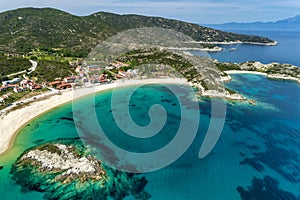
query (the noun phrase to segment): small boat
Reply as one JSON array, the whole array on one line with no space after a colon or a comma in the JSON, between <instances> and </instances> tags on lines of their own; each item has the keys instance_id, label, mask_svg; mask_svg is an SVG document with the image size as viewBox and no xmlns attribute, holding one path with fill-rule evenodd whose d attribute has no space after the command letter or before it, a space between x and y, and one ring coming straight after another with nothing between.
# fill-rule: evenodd
<instances>
[{"instance_id":1,"label":"small boat","mask_svg":"<svg viewBox=\"0 0 300 200\"><path fill-rule=\"evenodd\" d=\"M230 48L229 51L230 52L238 50L235 48Z\"/></svg>"}]
</instances>

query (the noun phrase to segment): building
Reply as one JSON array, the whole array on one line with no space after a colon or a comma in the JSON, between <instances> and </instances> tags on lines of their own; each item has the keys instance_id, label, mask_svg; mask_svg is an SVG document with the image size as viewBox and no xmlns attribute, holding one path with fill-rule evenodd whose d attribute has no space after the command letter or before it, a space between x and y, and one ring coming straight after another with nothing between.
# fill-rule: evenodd
<instances>
[{"instance_id":1,"label":"building","mask_svg":"<svg viewBox=\"0 0 300 200\"><path fill-rule=\"evenodd\" d=\"M128 69L127 72L128 74L133 75L138 75L138 69Z\"/></svg>"},{"instance_id":2,"label":"building","mask_svg":"<svg viewBox=\"0 0 300 200\"><path fill-rule=\"evenodd\" d=\"M50 82L49 84L50 86L56 88L54 87L58 87L57 86L62 84L62 81L53 81L55 82Z\"/></svg>"},{"instance_id":3,"label":"building","mask_svg":"<svg viewBox=\"0 0 300 200\"><path fill-rule=\"evenodd\" d=\"M72 85L68 83L64 83L62 84L57 86L57 89L61 90L62 89L72 88Z\"/></svg>"},{"instance_id":4,"label":"building","mask_svg":"<svg viewBox=\"0 0 300 200\"><path fill-rule=\"evenodd\" d=\"M33 84L35 85L30 86L30 90L35 91L35 90L39 90L43 88L42 86L38 84Z\"/></svg>"},{"instance_id":5,"label":"building","mask_svg":"<svg viewBox=\"0 0 300 200\"><path fill-rule=\"evenodd\" d=\"M73 76L71 77L65 77L64 80L65 83L74 83L76 81L77 77Z\"/></svg>"},{"instance_id":6,"label":"building","mask_svg":"<svg viewBox=\"0 0 300 200\"><path fill-rule=\"evenodd\" d=\"M19 93L24 91L23 88L19 87L16 87L12 90L16 93Z\"/></svg>"},{"instance_id":7,"label":"building","mask_svg":"<svg viewBox=\"0 0 300 200\"><path fill-rule=\"evenodd\" d=\"M118 73L120 75L123 77L126 77L128 75L123 71L119 70Z\"/></svg>"},{"instance_id":8,"label":"building","mask_svg":"<svg viewBox=\"0 0 300 200\"><path fill-rule=\"evenodd\" d=\"M31 80L22 80L20 83L20 84L24 89L24 87L29 88L30 88L30 86L34 85L34 82Z\"/></svg>"},{"instance_id":9,"label":"building","mask_svg":"<svg viewBox=\"0 0 300 200\"><path fill-rule=\"evenodd\" d=\"M19 87L19 85L17 84L10 84L5 86L8 88L12 88Z\"/></svg>"},{"instance_id":10,"label":"building","mask_svg":"<svg viewBox=\"0 0 300 200\"><path fill-rule=\"evenodd\" d=\"M7 91L8 88L6 86L2 86L1 88L0 86L0 92L4 92Z\"/></svg>"},{"instance_id":11,"label":"building","mask_svg":"<svg viewBox=\"0 0 300 200\"><path fill-rule=\"evenodd\" d=\"M81 66L77 66L75 70L76 73L80 73L78 72L82 71L82 67Z\"/></svg>"},{"instance_id":12,"label":"building","mask_svg":"<svg viewBox=\"0 0 300 200\"><path fill-rule=\"evenodd\" d=\"M122 67L127 67L130 65L122 62L117 61L115 62L110 64L113 66L118 69Z\"/></svg>"},{"instance_id":13,"label":"building","mask_svg":"<svg viewBox=\"0 0 300 200\"><path fill-rule=\"evenodd\" d=\"M99 79L97 78L91 77L93 78L89 78L89 82L93 84L98 83L99 83Z\"/></svg>"},{"instance_id":14,"label":"building","mask_svg":"<svg viewBox=\"0 0 300 200\"><path fill-rule=\"evenodd\" d=\"M110 65L108 66L106 66L105 69L107 70L111 70L115 68L114 66Z\"/></svg>"},{"instance_id":15,"label":"building","mask_svg":"<svg viewBox=\"0 0 300 200\"><path fill-rule=\"evenodd\" d=\"M19 83L21 80L20 78L14 78L14 79L6 81L2 81L2 85L5 86L11 84Z\"/></svg>"},{"instance_id":16,"label":"building","mask_svg":"<svg viewBox=\"0 0 300 200\"><path fill-rule=\"evenodd\" d=\"M88 83L89 81L87 77L84 77L81 79L83 83Z\"/></svg>"},{"instance_id":17,"label":"building","mask_svg":"<svg viewBox=\"0 0 300 200\"><path fill-rule=\"evenodd\" d=\"M6 94L1 97L4 99L4 100L9 98L11 94L9 93Z\"/></svg>"},{"instance_id":18,"label":"building","mask_svg":"<svg viewBox=\"0 0 300 200\"><path fill-rule=\"evenodd\" d=\"M85 72L84 71L80 71L79 74L80 77L84 77L85 76Z\"/></svg>"}]
</instances>

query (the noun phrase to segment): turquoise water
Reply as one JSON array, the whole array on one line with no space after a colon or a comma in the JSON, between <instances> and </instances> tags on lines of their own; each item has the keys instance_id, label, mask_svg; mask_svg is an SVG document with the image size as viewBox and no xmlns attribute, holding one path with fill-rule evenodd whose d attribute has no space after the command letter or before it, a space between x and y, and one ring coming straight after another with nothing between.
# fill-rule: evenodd
<instances>
[{"instance_id":1,"label":"turquoise water","mask_svg":"<svg viewBox=\"0 0 300 200\"><path fill-rule=\"evenodd\" d=\"M226 120L220 139L211 153L203 159L198 158L199 150L209 125L211 114L211 102L207 99L201 99L199 106L200 123L196 138L188 150L176 161L167 167L157 171L143 174L148 181L145 189L155 200L195 199L300 199L300 189L300 108L298 104L300 100L300 86L292 82L271 81L262 76L252 75L234 75L234 81L227 84L228 87L244 94L248 97L257 101L257 106L252 106L247 103L228 102ZM145 125L151 121L148 115L149 107L156 103L163 105L169 113L166 125L159 136L143 141L132 141L117 128L111 116L111 110L110 103L111 91L107 91L97 94L95 100L95 106L98 119L104 123L111 138L117 145L129 150L141 152L154 150L162 147L174 138L174 133L178 128L180 113L178 100L166 88L159 85L151 85L140 88L132 97L130 104L131 115L137 124ZM38 192L25 192L13 182L9 173L11 165L23 151L29 147L35 146L41 143L62 138L71 138L78 137L73 118L72 103L60 107L34 120L24 127L16 139L13 149L0 158L0 165L5 166L0 172L0 189L1 199L42 199L43 194ZM184 102L192 101L192 97L183 86L170 86L176 88ZM89 99L81 99L82 103Z\"/></svg>"}]
</instances>

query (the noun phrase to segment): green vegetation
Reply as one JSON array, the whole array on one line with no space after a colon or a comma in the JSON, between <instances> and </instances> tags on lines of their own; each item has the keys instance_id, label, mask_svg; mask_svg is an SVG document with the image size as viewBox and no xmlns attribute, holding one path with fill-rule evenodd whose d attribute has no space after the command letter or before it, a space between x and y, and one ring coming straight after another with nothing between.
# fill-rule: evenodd
<instances>
[{"instance_id":1,"label":"green vegetation","mask_svg":"<svg viewBox=\"0 0 300 200\"><path fill-rule=\"evenodd\" d=\"M38 146L38 150L42 151L44 150L48 151L52 153L58 153L56 154L61 155L62 152L61 152L60 148L52 144L45 144L41 145L39 148Z\"/></svg>"},{"instance_id":2,"label":"green vegetation","mask_svg":"<svg viewBox=\"0 0 300 200\"><path fill-rule=\"evenodd\" d=\"M215 63L217 67L220 71L235 70L241 70L241 69L238 64L230 63L222 63L219 62Z\"/></svg>"},{"instance_id":3,"label":"green vegetation","mask_svg":"<svg viewBox=\"0 0 300 200\"><path fill-rule=\"evenodd\" d=\"M268 64L262 64L258 62L253 61L249 61L247 62L239 63L235 64L231 63L223 63L217 62L215 63L221 71L230 70L240 70L253 71L267 73L268 75L272 75L276 74L283 75L289 77L300 78L300 68L289 64L272 63Z\"/></svg>"},{"instance_id":4,"label":"green vegetation","mask_svg":"<svg viewBox=\"0 0 300 200\"><path fill-rule=\"evenodd\" d=\"M205 83L207 82L202 81L200 82L202 86L205 90L208 90L209 88L207 84Z\"/></svg>"},{"instance_id":5,"label":"green vegetation","mask_svg":"<svg viewBox=\"0 0 300 200\"><path fill-rule=\"evenodd\" d=\"M118 69L114 68L116 69L109 70L114 73L118 73L119 70L124 71L126 71L130 69L134 69L134 65L129 65L131 66L125 67L126 66L121 67ZM108 74L107 72L106 74Z\"/></svg>"},{"instance_id":6,"label":"green vegetation","mask_svg":"<svg viewBox=\"0 0 300 200\"><path fill-rule=\"evenodd\" d=\"M24 103L21 103L8 111L8 112L16 110L27 106L31 104L33 102L28 102ZM21 98L22 99L30 98L31 97L36 96L33 94L36 94L36 92L30 92L30 93ZM54 95L56 94L51 94L53 95L45 96L45 97L34 100L35 102L40 101L42 101L49 98ZM43 92L46 90L41 90L38 92ZM47 91L49 91L48 89Z\"/></svg>"},{"instance_id":7,"label":"green vegetation","mask_svg":"<svg viewBox=\"0 0 300 200\"><path fill-rule=\"evenodd\" d=\"M26 70L31 67L31 64L28 59L26 59L18 57L8 57L3 55L1 56L0 57L0 81L6 80L9 78L5 77L10 74L25 70Z\"/></svg>"},{"instance_id":8,"label":"green vegetation","mask_svg":"<svg viewBox=\"0 0 300 200\"><path fill-rule=\"evenodd\" d=\"M49 60L60 61L60 62L77 60L79 58L83 58L87 56L88 52L89 51L83 51L73 52L69 50L65 50L60 48L47 48L43 47L39 49L35 49L28 53L27 53L26 57L27 57L33 60Z\"/></svg>"},{"instance_id":9,"label":"green vegetation","mask_svg":"<svg viewBox=\"0 0 300 200\"><path fill-rule=\"evenodd\" d=\"M114 72L107 70L103 71L103 74L105 74L109 77L107 78L114 80L115 78L114 74L116 74Z\"/></svg>"},{"instance_id":10,"label":"green vegetation","mask_svg":"<svg viewBox=\"0 0 300 200\"><path fill-rule=\"evenodd\" d=\"M191 81L201 76L200 75L196 70L191 63L190 63L180 55L174 53L169 51L156 49L152 48L153 49L142 49L136 50L129 52L123 56L122 56L117 60L130 64L129 68L136 68L140 69L142 65L149 64L160 64L169 66L174 69L173 74L176 72L179 73L185 77L189 81ZM157 66L161 69L148 68L143 70L147 70L151 69L153 70L149 72L156 72L157 70L162 71L166 70L167 69L162 66Z\"/></svg>"},{"instance_id":11,"label":"green vegetation","mask_svg":"<svg viewBox=\"0 0 300 200\"><path fill-rule=\"evenodd\" d=\"M65 12L49 8L37 9L39 8L23 8L19 9L0 13L0 22L1 26L0 35L0 52L15 53L23 54L27 55L35 49L39 49L51 53L55 48L59 50L53 53L61 53L65 57L84 57L101 41L120 32L135 28L148 27L157 27L171 29L183 33L197 41L216 42L234 41L267 43L273 41L267 38L255 36L251 36L220 31L185 22L157 17L150 17L134 15L120 15L109 13L101 12L82 17L75 16Z\"/></svg>"},{"instance_id":12,"label":"green vegetation","mask_svg":"<svg viewBox=\"0 0 300 200\"><path fill-rule=\"evenodd\" d=\"M299 78L300 78L300 68L298 67L293 66L289 64L273 64L273 65L263 70L265 72L269 74L284 74L292 77Z\"/></svg>"},{"instance_id":13,"label":"green vegetation","mask_svg":"<svg viewBox=\"0 0 300 200\"><path fill-rule=\"evenodd\" d=\"M74 72L74 67L70 66L68 62L63 63L61 62L53 61L41 60L40 62L39 60L38 66L34 72L30 74L32 79L39 83L46 82L54 81L56 79L62 79L67 76L71 76Z\"/></svg>"},{"instance_id":14,"label":"green vegetation","mask_svg":"<svg viewBox=\"0 0 300 200\"><path fill-rule=\"evenodd\" d=\"M18 93L16 93L12 90L14 89L8 89L8 90L4 92L0 92L0 97L1 97L6 94L10 93L10 97L5 100L5 103L1 103L0 106L0 110L3 109L9 105L17 101L24 100L28 98L30 98L40 94L44 92L46 92L50 90L46 88L43 88L43 89L36 91L31 91L29 90ZM24 105L23 103L22 105Z\"/></svg>"},{"instance_id":15,"label":"green vegetation","mask_svg":"<svg viewBox=\"0 0 300 200\"><path fill-rule=\"evenodd\" d=\"M5 100L5 103L0 103L0 110L3 109L8 106L14 102L19 100L23 98L23 96L28 94L31 92L29 91L25 91L21 93L16 93L12 91L14 90L10 89L8 91L4 92L0 92L0 97L2 97L2 95L9 93L11 94L10 97Z\"/></svg>"},{"instance_id":16,"label":"green vegetation","mask_svg":"<svg viewBox=\"0 0 300 200\"><path fill-rule=\"evenodd\" d=\"M228 88L226 88L224 89L230 93L228 94L232 94L230 95L235 94L237 93L237 92Z\"/></svg>"}]
</instances>

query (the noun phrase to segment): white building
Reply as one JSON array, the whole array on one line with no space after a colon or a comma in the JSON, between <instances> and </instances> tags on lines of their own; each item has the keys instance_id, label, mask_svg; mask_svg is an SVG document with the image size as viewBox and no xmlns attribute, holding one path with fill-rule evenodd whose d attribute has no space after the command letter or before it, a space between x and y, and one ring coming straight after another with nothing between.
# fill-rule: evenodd
<instances>
[{"instance_id":1,"label":"white building","mask_svg":"<svg viewBox=\"0 0 300 200\"><path fill-rule=\"evenodd\" d=\"M21 80L20 78L14 78L14 79L6 81L2 81L2 85L5 86L11 84L19 83Z\"/></svg>"}]
</instances>

